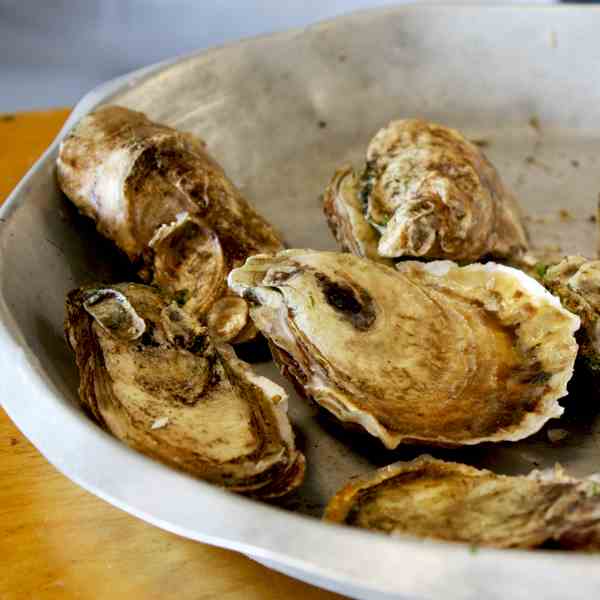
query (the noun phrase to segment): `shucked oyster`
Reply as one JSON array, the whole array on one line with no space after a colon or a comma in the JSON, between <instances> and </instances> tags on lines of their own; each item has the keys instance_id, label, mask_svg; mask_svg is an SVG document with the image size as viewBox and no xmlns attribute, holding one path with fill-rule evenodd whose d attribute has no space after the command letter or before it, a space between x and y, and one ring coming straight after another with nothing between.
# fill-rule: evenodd
<instances>
[{"instance_id":1,"label":"shucked oyster","mask_svg":"<svg viewBox=\"0 0 600 600\"><path fill-rule=\"evenodd\" d=\"M582 326L575 336L579 346L578 362L594 376L600 378L600 260L589 260L580 256L569 256L557 264L549 267L542 276L542 282L552 293L559 297L564 307L581 318Z\"/></svg>"},{"instance_id":2,"label":"shucked oyster","mask_svg":"<svg viewBox=\"0 0 600 600\"><path fill-rule=\"evenodd\" d=\"M425 263L405 261L398 270L348 254L289 249L274 256L260 255L249 258L244 266L229 273L229 287L252 303L250 311L253 321L270 342L274 356L284 372L301 390L344 422L358 424L392 449L401 443L424 442L447 445L475 444L484 441L519 440L537 431L549 419L563 413L557 399L565 395L578 348L573 334L579 325L579 319L561 307L559 301L534 280L516 269L490 263L459 267L449 261Z\"/></svg>"},{"instance_id":3,"label":"shucked oyster","mask_svg":"<svg viewBox=\"0 0 600 600\"><path fill-rule=\"evenodd\" d=\"M533 473L527 477L503 476L457 463L441 461L427 456L422 456L412 461L395 463L349 483L332 498L324 514L326 520L393 534L404 534L487 546L529 548L550 544L566 549L600 551L600 483L590 480L576 480L559 473L549 478Z\"/></svg>"},{"instance_id":4,"label":"shucked oyster","mask_svg":"<svg viewBox=\"0 0 600 600\"><path fill-rule=\"evenodd\" d=\"M527 240L515 200L503 185L497 172L478 148L455 130L417 119L406 119L392 122L377 133L368 146L364 171L358 176L350 166L338 170L324 195L324 209L331 229L343 250L389 264L395 258L412 257L475 261L484 256L504 258L520 256L527 248Z\"/></svg>"},{"instance_id":5,"label":"shucked oyster","mask_svg":"<svg viewBox=\"0 0 600 600\"><path fill-rule=\"evenodd\" d=\"M57 165L58 178L61 188L82 213L94 220L100 233L112 240L133 262L142 263L146 278L178 297L188 313L203 316L227 290L226 277L231 268L241 265L248 256L260 252L273 252L283 248L281 239L271 226L257 214L206 151L204 143L193 136L150 121L144 114L116 106L104 106L82 119L61 145ZM242 329L227 328L227 339L233 339ZM233 319L242 328L246 325L239 316L248 313L243 310Z\"/></svg>"},{"instance_id":6,"label":"shucked oyster","mask_svg":"<svg viewBox=\"0 0 600 600\"><path fill-rule=\"evenodd\" d=\"M203 327L154 288L137 284L120 284L115 286L76 289L68 295L65 328L68 341L75 354L80 374L80 401L96 421L134 449L204 479L224 486L231 490L265 497L282 495L298 486L303 478L305 457L295 449L293 433L287 417L287 398L283 388L253 373L249 366L237 359L231 347L224 344L214 346Z\"/></svg>"}]
</instances>

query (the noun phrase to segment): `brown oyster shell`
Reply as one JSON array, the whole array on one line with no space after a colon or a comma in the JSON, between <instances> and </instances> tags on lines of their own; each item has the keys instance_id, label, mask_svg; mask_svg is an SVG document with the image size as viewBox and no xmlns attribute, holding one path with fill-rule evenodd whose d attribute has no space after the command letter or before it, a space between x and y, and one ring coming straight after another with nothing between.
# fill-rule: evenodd
<instances>
[{"instance_id":1,"label":"brown oyster shell","mask_svg":"<svg viewBox=\"0 0 600 600\"><path fill-rule=\"evenodd\" d=\"M527 237L515 200L503 184L497 172L478 147L455 130L419 119L407 119L392 122L377 133L368 146L365 170L358 176L351 167L344 167L336 172L324 195L324 210L331 229L343 250L389 264L390 260L405 257L444 259L472 262L486 256L504 259L519 257L528 249Z\"/></svg>"},{"instance_id":2,"label":"brown oyster shell","mask_svg":"<svg viewBox=\"0 0 600 600\"><path fill-rule=\"evenodd\" d=\"M274 255L256 255L229 275L230 288L251 303L250 317L270 343L284 374L304 392L344 423L355 423L393 449L399 444L421 442L442 445L468 445L488 441L518 440L537 432L548 419L559 416L563 410L556 400L565 395L577 352L574 334L580 322L537 282L516 269L492 263L459 267L448 260L428 263L405 261L398 270L348 254L290 249Z\"/></svg>"},{"instance_id":3,"label":"brown oyster shell","mask_svg":"<svg viewBox=\"0 0 600 600\"><path fill-rule=\"evenodd\" d=\"M257 376L248 365L237 359L231 347L225 344L214 344L203 327L155 288L138 284L121 284L76 289L67 296L65 330L68 342L75 354L80 374L80 402L97 422L132 448L170 465L233 491L265 497L282 495L296 488L302 481L304 470L304 456L295 449L293 433L287 415L287 396L282 388L265 378Z\"/></svg>"},{"instance_id":4,"label":"brown oyster shell","mask_svg":"<svg viewBox=\"0 0 600 600\"><path fill-rule=\"evenodd\" d=\"M218 298L226 292L226 277L231 268L241 265L248 256L261 252L273 252L283 248L282 240L272 226L253 209L206 150L204 142L191 135L150 121L144 114L117 106L107 105L99 108L82 119L61 144L57 164L58 181L63 191L82 213L95 221L99 232L113 241L132 261L142 265L140 270L148 280L184 300L186 311L202 318Z\"/></svg>"},{"instance_id":5,"label":"brown oyster shell","mask_svg":"<svg viewBox=\"0 0 600 600\"><path fill-rule=\"evenodd\" d=\"M503 548L533 548L548 544L565 549L600 551L600 483L592 480L579 480L568 477L559 471L547 477L535 472L527 476L504 476L458 463L441 461L428 456L421 456L409 462L398 462L351 481L330 500L324 516L326 520L390 534L401 534Z\"/></svg>"},{"instance_id":6,"label":"brown oyster shell","mask_svg":"<svg viewBox=\"0 0 600 600\"><path fill-rule=\"evenodd\" d=\"M582 326L577 333L577 339L579 346L578 362L600 382L600 260L590 260L580 256L568 256L558 263L547 268L541 279L542 283L555 295L560 298L562 305L581 319Z\"/></svg>"}]
</instances>

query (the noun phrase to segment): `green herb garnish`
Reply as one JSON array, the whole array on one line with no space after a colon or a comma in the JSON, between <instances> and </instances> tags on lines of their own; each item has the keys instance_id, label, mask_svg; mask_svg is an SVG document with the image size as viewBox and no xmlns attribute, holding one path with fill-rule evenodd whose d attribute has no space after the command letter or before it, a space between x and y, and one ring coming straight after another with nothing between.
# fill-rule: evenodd
<instances>
[{"instance_id":1,"label":"green herb garnish","mask_svg":"<svg viewBox=\"0 0 600 600\"><path fill-rule=\"evenodd\" d=\"M549 267L549 266L543 263L537 263L535 266L535 271L540 278L544 278L545 275Z\"/></svg>"},{"instance_id":2,"label":"green herb garnish","mask_svg":"<svg viewBox=\"0 0 600 600\"><path fill-rule=\"evenodd\" d=\"M600 495L600 484L597 482L593 482L588 490L587 489L586 496L589 498L593 497L598 496Z\"/></svg>"},{"instance_id":3,"label":"green herb garnish","mask_svg":"<svg viewBox=\"0 0 600 600\"><path fill-rule=\"evenodd\" d=\"M360 197L365 209L368 207L370 196L375 183L376 174L375 165L375 161L366 162L365 168L360 178L361 182L361 186Z\"/></svg>"}]
</instances>

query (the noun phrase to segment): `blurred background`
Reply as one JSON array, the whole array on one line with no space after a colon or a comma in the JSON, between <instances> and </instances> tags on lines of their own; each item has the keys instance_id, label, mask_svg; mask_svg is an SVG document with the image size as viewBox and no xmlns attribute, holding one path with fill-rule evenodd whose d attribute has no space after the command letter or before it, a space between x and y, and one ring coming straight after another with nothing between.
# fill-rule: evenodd
<instances>
[{"instance_id":1,"label":"blurred background","mask_svg":"<svg viewBox=\"0 0 600 600\"><path fill-rule=\"evenodd\" d=\"M140 67L181 54L233 41L240 38L306 25L349 11L401 3L397 0L224 0L0 0L0 112L72 105L84 94L98 84ZM553 0L532 0L537 3L545 3Z\"/></svg>"}]
</instances>

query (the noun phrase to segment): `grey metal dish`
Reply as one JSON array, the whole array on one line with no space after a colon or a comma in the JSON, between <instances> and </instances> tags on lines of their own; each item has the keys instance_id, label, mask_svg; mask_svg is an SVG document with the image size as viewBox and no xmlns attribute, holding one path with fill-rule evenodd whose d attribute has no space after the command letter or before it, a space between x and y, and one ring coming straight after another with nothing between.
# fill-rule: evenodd
<instances>
[{"instance_id":1,"label":"grey metal dish","mask_svg":"<svg viewBox=\"0 0 600 600\"><path fill-rule=\"evenodd\" d=\"M62 336L64 292L86 280L122 278L109 264L114 255L59 194L53 175L59 138L85 113L102 102L116 102L145 111L154 119L200 134L243 191L296 247L334 248L320 209L319 195L335 167L347 160L358 162L371 135L391 118L420 115L462 129L486 145L486 151L525 206L534 240L540 245L559 245L564 252L596 253L596 224L590 220L596 209L600 147L600 10L590 7L445 7L420 5L352 14L311 28L250 40L145 69L99 87L79 103L60 136L17 188L0 213L0 396L7 413L45 456L67 476L105 500L145 520L186 537L238 550L292 576L357 597L543 599L591 598L600 591L600 557L558 552L472 550L462 545L383 536L323 523L316 518L333 492L353 474L422 452L423 448L386 452L374 443L346 435L297 397L290 386L291 414L309 462L307 480L298 493L276 507L229 494L135 454L91 423L77 408L77 372ZM560 425L570 433L560 444L550 444L544 431L525 442L434 453L506 473L521 473L559 461L577 476L592 473L600 467L600 427L596 397L567 398L570 407ZM260 371L282 382L272 365L263 364Z\"/></svg>"}]
</instances>

